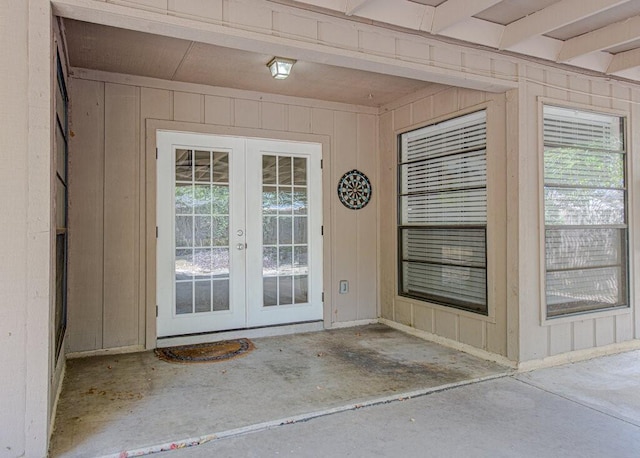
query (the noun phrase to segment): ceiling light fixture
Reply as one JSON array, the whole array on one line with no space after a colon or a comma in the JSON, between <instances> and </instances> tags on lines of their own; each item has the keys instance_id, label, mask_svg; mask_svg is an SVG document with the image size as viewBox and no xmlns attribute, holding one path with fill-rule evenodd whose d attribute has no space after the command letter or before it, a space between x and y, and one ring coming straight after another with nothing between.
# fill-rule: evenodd
<instances>
[{"instance_id":1,"label":"ceiling light fixture","mask_svg":"<svg viewBox=\"0 0 640 458\"><path fill-rule=\"evenodd\" d=\"M283 58L279 57L274 57L267 65L271 72L272 77L276 79L284 79L288 77L294 64L296 63L296 60Z\"/></svg>"}]
</instances>

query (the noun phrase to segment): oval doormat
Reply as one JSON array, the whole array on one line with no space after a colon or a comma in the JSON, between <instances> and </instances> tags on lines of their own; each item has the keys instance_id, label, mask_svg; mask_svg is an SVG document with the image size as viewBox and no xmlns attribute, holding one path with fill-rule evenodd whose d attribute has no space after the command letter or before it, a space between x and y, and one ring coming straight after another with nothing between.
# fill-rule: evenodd
<instances>
[{"instance_id":1,"label":"oval doormat","mask_svg":"<svg viewBox=\"0 0 640 458\"><path fill-rule=\"evenodd\" d=\"M155 354L161 359L165 361L177 363L201 363L222 361L232 359L246 354L255 348L253 344L249 339L243 338L230 340L209 343L160 348L155 349Z\"/></svg>"}]
</instances>

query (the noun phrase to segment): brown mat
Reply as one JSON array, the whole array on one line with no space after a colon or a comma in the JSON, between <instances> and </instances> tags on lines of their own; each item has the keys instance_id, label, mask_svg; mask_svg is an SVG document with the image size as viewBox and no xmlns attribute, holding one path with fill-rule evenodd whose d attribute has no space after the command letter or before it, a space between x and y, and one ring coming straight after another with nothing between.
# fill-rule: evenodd
<instances>
[{"instance_id":1,"label":"brown mat","mask_svg":"<svg viewBox=\"0 0 640 458\"><path fill-rule=\"evenodd\" d=\"M155 354L161 359L168 362L179 363L196 363L217 362L232 359L240 356L245 355L254 349L254 344L248 339L242 338L240 339L228 340L216 342L163 348L159 348L155 349Z\"/></svg>"}]
</instances>

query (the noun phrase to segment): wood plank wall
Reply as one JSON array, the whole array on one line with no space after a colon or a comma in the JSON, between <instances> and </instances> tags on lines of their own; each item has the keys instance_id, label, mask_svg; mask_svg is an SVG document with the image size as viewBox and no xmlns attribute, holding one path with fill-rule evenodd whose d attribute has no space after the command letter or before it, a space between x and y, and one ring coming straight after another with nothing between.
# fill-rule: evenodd
<instances>
[{"instance_id":1,"label":"wood plank wall","mask_svg":"<svg viewBox=\"0 0 640 458\"><path fill-rule=\"evenodd\" d=\"M145 119L154 119L250 129L256 131L326 135L330 137L331 158L327 158L324 174L330 174L324 194L325 244L329 244L331 256L325 260L325 297L327 318L332 322L375 319L377 315L377 160L377 116L374 110L354 106L275 97L237 91L196 91L188 85L164 82L158 87L118 82L73 78L70 82L71 110L69 245L69 352L80 352L111 348L145 346L146 328L147 294L145 257L147 225L155 226L155 222L144 220L146 206L155 204L155 196L146 196ZM374 197L368 207L358 211L349 211L339 203L335 191L336 182L345 172L358 167L373 181ZM339 280L350 281L350 292L341 296L337 293Z\"/></svg>"}]
</instances>

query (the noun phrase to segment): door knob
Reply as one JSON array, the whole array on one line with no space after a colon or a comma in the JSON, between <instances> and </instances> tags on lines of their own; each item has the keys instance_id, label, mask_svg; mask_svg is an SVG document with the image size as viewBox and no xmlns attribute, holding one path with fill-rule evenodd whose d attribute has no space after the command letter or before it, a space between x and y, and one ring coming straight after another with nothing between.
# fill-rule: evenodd
<instances>
[{"instance_id":1,"label":"door knob","mask_svg":"<svg viewBox=\"0 0 640 458\"><path fill-rule=\"evenodd\" d=\"M245 248L245 244L243 243L238 243L236 246L238 250L243 250Z\"/></svg>"}]
</instances>

